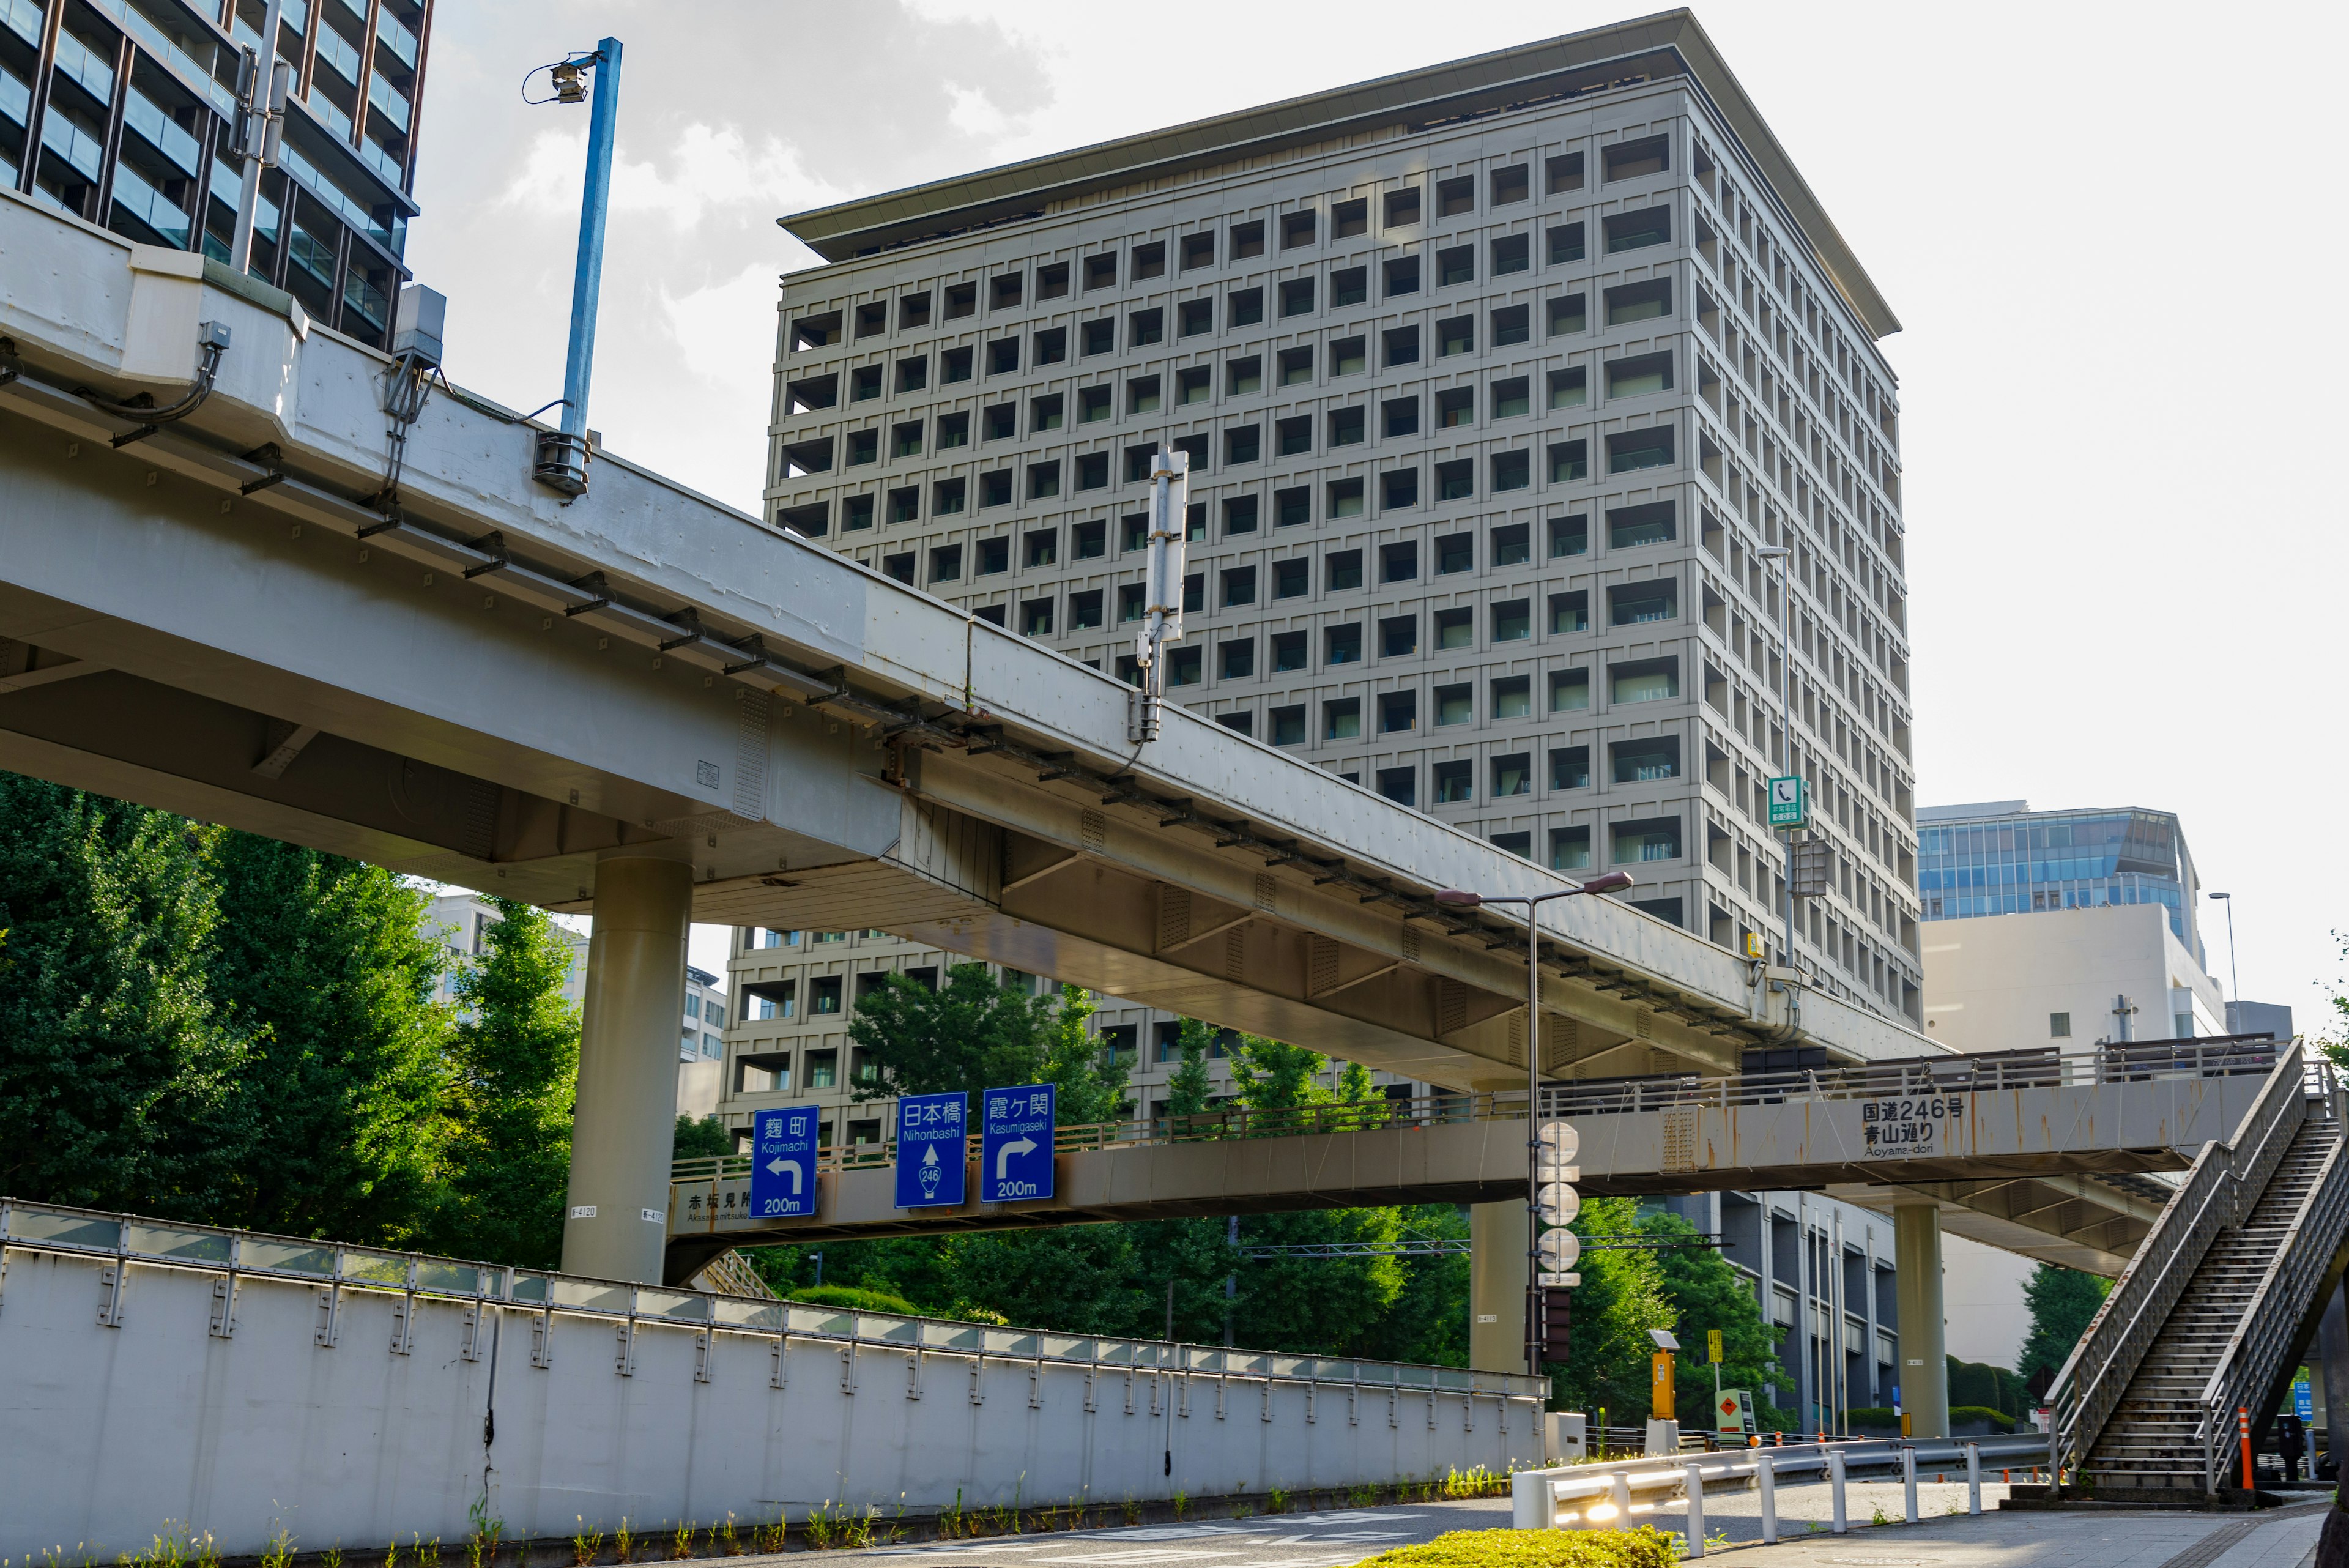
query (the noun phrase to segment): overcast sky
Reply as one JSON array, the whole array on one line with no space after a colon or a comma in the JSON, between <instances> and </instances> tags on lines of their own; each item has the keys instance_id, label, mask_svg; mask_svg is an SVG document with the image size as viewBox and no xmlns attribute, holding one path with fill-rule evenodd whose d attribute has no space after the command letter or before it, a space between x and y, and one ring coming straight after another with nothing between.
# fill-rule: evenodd
<instances>
[{"instance_id":1,"label":"overcast sky","mask_svg":"<svg viewBox=\"0 0 2349 1568\"><path fill-rule=\"evenodd\" d=\"M1906 327L1883 346L1900 378L1920 804L2027 797L2035 807L2132 805L2179 812L2206 886L2235 893L2244 994L2292 1005L2308 1030L2343 967L2341 774L2342 504L2316 482L2343 370L2337 106L2341 7L1837 5L1727 0L1696 13ZM451 378L522 410L559 396L586 111L521 104L523 72L612 33L626 44L619 155L590 420L613 449L745 510L758 511L778 274L814 260L773 224L778 214L1629 17L1634 5L1562 4L1102 5L698 0L691 5L580 3L444 6L436 15L409 258L420 280L449 294ZM2205 905L2210 968L2229 985L2224 909ZM722 971L722 938L698 930L696 961Z\"/></svg>"}]
</instances>

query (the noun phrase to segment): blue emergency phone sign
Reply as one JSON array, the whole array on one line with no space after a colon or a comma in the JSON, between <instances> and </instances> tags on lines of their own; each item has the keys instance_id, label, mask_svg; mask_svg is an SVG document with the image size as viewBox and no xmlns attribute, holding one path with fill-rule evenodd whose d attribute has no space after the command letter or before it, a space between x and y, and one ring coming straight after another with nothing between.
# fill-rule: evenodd
<instances>
[{"instance_id":1,"label":"blue emergency phone sign","mask_svg":"<svg viewBox=\"0 0 2349 1568\"><path fill-rule=\"evenodd\" d=\"M816 1211L819 1108L812 1104L761 1110L755 1114L751 1172L750 1213L755 1218L810 1216Z\"/></svg>"},{"instance_id":2,"label":"blue emergency phone sign","mask_svg":"<svg viewBox=\"0 0 2349 1568\"><path fill-rule=\"evenodd\" d=\"M983 1099L981 1201L996 1203L1050 1199L1054 1195L1054 1132L1056 1118L1056 1085L1050 1083L986 1090Z\"/></svg>"},{"instance_id":3,"label":"blue emergency phone sign","mask_svg":"<svg viewBox=\"0 0 2349 1568\"><path fill-rule=\"evenodd\" d=\"M900 1209L958 1206L966 1201L966 1096L959 1092L903 1097L898 1103L895 1168L895 1206Z\"/></svg>"}]
</instances>

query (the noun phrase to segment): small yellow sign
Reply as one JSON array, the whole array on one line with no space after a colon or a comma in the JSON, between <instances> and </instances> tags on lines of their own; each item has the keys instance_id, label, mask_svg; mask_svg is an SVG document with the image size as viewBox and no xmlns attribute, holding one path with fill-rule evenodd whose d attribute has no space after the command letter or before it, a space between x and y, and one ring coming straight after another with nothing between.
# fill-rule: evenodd
<instances>
[{"instance_id":1,"label":"small yellow sign","mask_svg":"<svg viewBox=\"0 0 2349 1568\"><path fill-rule=\"evenodd\" d=\"M1721 1330L1710 1330L1707 1336L1709 1363L1718 1365L1723 1362L1723 1334Z\"/></svg>"}]
</instances>

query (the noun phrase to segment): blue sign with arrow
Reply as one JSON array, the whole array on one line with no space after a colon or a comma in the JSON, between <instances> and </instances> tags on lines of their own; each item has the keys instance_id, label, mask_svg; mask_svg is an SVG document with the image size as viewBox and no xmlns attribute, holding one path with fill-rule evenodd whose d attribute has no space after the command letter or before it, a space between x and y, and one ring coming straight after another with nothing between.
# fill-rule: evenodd
<instances>
[{"instance_id":1,"label":"blue sign with arrow","mask_svg":"<svg viewBox=\"0 0 2349 1568\"><path fill-rule=\"evenodd\" d=\"M750 1214L757 1218L808 1216L816 1212L816 1172L819 1108L812 1104L759 1111L755 1114L751 1172Z\"/></svg>"},{"instance_id":2,"label":"blue sign with arrow","mask_svg":"<svg viewBox=\"0 0 2349 1568\"><path fill-rule=\"evenodd\" d=\"M984 1095L981 1201L996 1203L1051 1198L1054 1194L1054 1135L1057 1086L1050 1083L1007 1088L989 1088Z\"/></svg>"},{"instance_id":3,"label":"blue sign with arrow","mask_svg":"<svg viewBox=\"0 0 2349 1568\"><path fill-rule=\"evenodd\" d=\"M895 1166L895 1206L901 1209L962 1205L966 1198L966 1096L957 1092L902 1097L899 1102Z\"/></svg>"}]
</instances>

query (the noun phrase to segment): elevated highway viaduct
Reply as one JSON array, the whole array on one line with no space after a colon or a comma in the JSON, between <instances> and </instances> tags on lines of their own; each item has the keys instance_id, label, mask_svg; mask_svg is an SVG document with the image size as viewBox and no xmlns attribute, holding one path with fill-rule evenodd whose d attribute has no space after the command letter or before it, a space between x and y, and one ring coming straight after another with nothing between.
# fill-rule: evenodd
<instances>
[{"instance_id":1,"label":"elevated highway viaduct","mask_svg":"<svg viewBox=\"0 0 2349 1568\"><path fill-rule=\"evenodd\" d=\"M1132 744L1124 685L604 452L575 501L533 482L533 423L440 382L409 421L387 414L416 372L316 327L290 298L186 253L141 247L5 192L0 200L0 766L595 918L564 1263L573 1272L652 1282L662 1272L680 964L688 919L809 928L874 927L1467 1092L1521 1085L1526 1046L1523 927L1432 901L1447 886L1507 895L1564 887L1551 872L1177 708L1152 743ZM1808 1042L1848 1063L1933 1050L1901 1023L1821 995L1622 904L1588 898L1552 907L1542 939L1538 1047L1547 1075L1733 1071L1749 1045ZM1479 1263L1480 1290L1522 1287L1510 1246ZM226 330L214 373L201 374L203 329ZM1514 1322L1479 1356L1515 1357ZM147 394L156 418L98 406Z\"/></svg>"}]
</instances>

